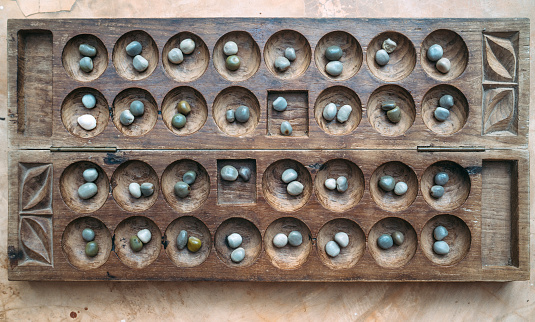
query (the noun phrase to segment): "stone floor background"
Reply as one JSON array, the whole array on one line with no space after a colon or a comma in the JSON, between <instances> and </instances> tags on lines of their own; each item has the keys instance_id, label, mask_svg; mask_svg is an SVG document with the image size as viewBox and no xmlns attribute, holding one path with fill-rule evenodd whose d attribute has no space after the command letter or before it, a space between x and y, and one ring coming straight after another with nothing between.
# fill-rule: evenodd
<instances>
[{"instance_id":1,"label":"stone floor background","mask_svg":"<svg viewBox=\"0 0 535 322\"><path fill-rule=\"evenodd\" d=\"M504 283L284 283L142 282L53 283L47 282L7 282L7 187L3 185L0 189L0 320L95 320L124 321L156 319L165 320L338 320L349 321L428 320L439 321L466 320L535 321L535 255L535 217L531 217L531 281ZM532 19L531 32L531 48L535 48L535 2L531 0L383 0L318 0L243 0L238 3L218 0L173 0L154 1L138 0L0 0L0 117L6 117L7 95L6 27L8 18L52 18L209 17L224 16L255 17L455 17L527 17ZM6 121L0 121L0 181L7 182L7 152ZM535 87L531 86L531 124L535 124ZM533 144L535 131L533 125L530 130L531 168L534 174ZM535 181L532 176L530 197L532 209L535 205ZM531 76L535 80L534 57L533 50L531 56Z\"/></svg>"}]
</instances>

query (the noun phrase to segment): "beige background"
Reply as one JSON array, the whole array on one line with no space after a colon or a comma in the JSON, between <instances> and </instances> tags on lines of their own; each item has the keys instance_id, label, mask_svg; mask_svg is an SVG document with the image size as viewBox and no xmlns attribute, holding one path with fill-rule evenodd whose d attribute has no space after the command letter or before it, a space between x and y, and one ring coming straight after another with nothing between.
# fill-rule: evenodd
<instances>
[{"instance_id":1,"label":"beige background","mask_svg":"<svg viewBox=\"0 0 535 322\"><path fill-rule=\"evenodd\" d=\"M145 320L156 317L167 320L221 320L225 319L254 320L405 320L530 320L535 321L535 277L532 273L530 281L506 283L226 283L204 282L172 283L168 282L62 283L32 282L7 282L7 187L3 184L0 193L0 320L92 320L97 318L115 321ZM441 17L527 17L532 19L531 34L531 49L534 43L535 0L383 0L356 1L352 0L250 0L233 1L211 0L95 0L0 0L0 117L6 117L7 94L6 73L6 26L8 18L30 18L193 17L236 16L251 17ZM6 140L6 120L1 120L0 125L0 180L7 183ZM531 265L534 272L535 226L535 218L531 218ZM535 76L533 52L531 58L531 76ZM535 89L531 86L531 106L534 106ZM530 200L534 206L535 189L531 189ZM532 107L530 123L534 124L535 112ZM533 125L530 129L530 141L534 142Z\"/></svg>"}]
</instances>

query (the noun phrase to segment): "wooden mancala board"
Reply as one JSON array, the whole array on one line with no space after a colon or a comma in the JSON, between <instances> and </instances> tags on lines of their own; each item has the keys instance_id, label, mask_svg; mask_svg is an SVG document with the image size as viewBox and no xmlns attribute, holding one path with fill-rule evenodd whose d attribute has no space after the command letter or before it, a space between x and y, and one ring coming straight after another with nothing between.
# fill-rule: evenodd
<instances>
[{"instance_id":1,"label":"wooden mancala board","mask_svg":"<svg viewBox=\"0 0 535 322\"><path fill-rule=\"evenodd\" d=\"M502 281L529 279L529 157L528 148L529 72L529 19L300 19L166 19L8 20L9 114L9 280L241 280L264 281ZM335 78L325 73L325 49L333 44L343 48L343 72ZM91 199L81 200L77 193L86 168L96 168L98 193ZM150 66L143 72L136 72L124 48L133 40L139 41ZM195 40L196 48L180 65L170 64L166 55L186 37ZM353 109L348 122L327 121L321 116L324 106L332 102L339 107L348 103ZM443 75L425 55L432 44L441 44L452 69ZM305 190L296 197L288 194L280 173L289 168L296 170ZM242 235L245 260L233 264L225 237L234 231ZM440 256L433 252L433 229L441 224L448 229L449 254ZM455 101L450 117L441 124L432 117L440 96L450 93ZM225 68L224 43L233 40L239 45L240 68L233 73ZM119 123L119 116L135 99L145 102L145 113L128 126ZM336 258L326 255L325 246L339 230L348 233L350 242ZM378 179L387 174L408 185L407 193L399 197L378 187ZM178 199L172 189L188 169L198 174L189 196ZM195 253L177 248L177 235L183 229L202 240L201 250ZM186 100L193 106L185 127L177 129L170 124L179 100ZM273 236L297 230L304 236L301 246L273 247ZM250 180L222 181L221 169L227 165L252 169ZM86 43L97 48L92 72L81 72L79 45ZM252 115L246 123L227 123L224 112L240 105L249 106ZM373 57L388 37L398 43L386 66L378 66ZM131 182L150 182L156 186L153 196L134 199L127 190ZM384 251L377 246L378 236L396 231L404 233L404 243ZM297 58L286 72L275 71L274 62L288 46L296 49ZM82 229L93 228L100 251L96 257L85 256ZM150 230L153 238L137 253L128 246L129 238L144 227ZM450 175L443 198L430 197L434 174L443 171ZM395 100L401 110L401 122L390 123L380 105L387 100ZM344 193L325 189L325 179L347 176L350 188ZM96 128L88 132L77 125L78 116L91 113L97 120ZM89 92L97 98L96 108L84 109L80 98ZM274 111L271 104L280 95L289 102L285 112ZM280 135L281 122L288 120L294 129L290 136Z\"/></svg>"}]
</instances>

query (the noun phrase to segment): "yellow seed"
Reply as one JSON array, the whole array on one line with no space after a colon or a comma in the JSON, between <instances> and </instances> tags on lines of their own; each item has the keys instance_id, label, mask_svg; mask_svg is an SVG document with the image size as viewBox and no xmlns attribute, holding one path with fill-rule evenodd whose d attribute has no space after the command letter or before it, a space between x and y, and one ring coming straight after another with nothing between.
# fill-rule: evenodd
<instances>
[{"instance_id":1,"label":"yellow seed","mask_svg":"<svg viewBox=\"0 0 535 322\"><path fill-rule=\"evenodd\" d=\"M178 102L177 107L178 113L180 113L184 115L188 115L191 111L191 107L189 103L187 101L183 100Z\"/></svg>"},{"instance_id":2,"label":"yellow seed","mask_svg":"<svg viewBox=\"0 0 535 322\"><path fill-rule=\"evenodd\" d=\"M196 252L201 248L202 244L201 240L199 238L195 237L189 237L187 245L188 250L192 252Z\"/></svg>"}]
</instances>

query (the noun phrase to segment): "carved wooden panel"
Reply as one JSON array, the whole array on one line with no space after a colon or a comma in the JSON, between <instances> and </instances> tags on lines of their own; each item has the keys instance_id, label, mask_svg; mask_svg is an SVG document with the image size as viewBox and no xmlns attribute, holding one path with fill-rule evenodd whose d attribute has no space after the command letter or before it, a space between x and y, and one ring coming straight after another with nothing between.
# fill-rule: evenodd
<instances>
[{"instance_id":1,"label":"carved wooden panel","mask_svg":"<svg viewBox=\"0 0 535 322\"><path fill-rule=\"evenodd\" d=\"M30 163L19 163L19 175L20 189L19 204L20 213L52 214L52 164Z\"/></svg>"},{"instance_id":2,"label":"carved wooden panel","mask_svg":"<svg viewBox=\"0 0 535 322\"><path fill-rule=\"evenodd\" d=\"M19 235L20 241L20 248L23 252L23 256L22 260L19 260L19 265L40 265L51 266L53 265L52 246L52 216L23 216L20 217Z\"/></svg>"},{"instance_id":3,"label":"carved wooden panel","mask_svg":"<svg viewBox=\"0 0 535 322\"><path fill-rule=\"evenodd\" d=\"M498 135L502 136L513 135L518 135L518 69L519 31L511 32L497 32L483 33L483 100L482 127L484 135Z\"/></svg>"},{"instance_id":4,"label":"carved wooden panel","mask_svg":"<svg viewBox=\"0 0 535 322\"><path fill-rule=\"evenodd\" d=\"M484 134L494 134L517 135L518 129L517 101L515 88L500 88L489 88L484 91L483 131Z\"/></svg>"}]
</instances>

